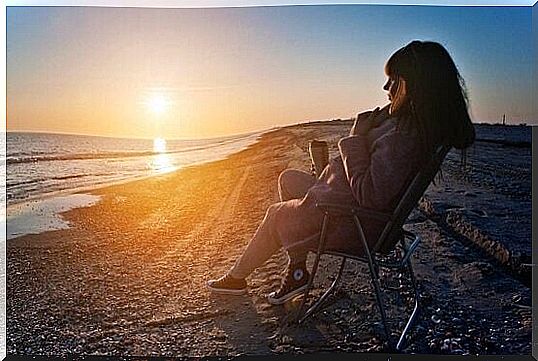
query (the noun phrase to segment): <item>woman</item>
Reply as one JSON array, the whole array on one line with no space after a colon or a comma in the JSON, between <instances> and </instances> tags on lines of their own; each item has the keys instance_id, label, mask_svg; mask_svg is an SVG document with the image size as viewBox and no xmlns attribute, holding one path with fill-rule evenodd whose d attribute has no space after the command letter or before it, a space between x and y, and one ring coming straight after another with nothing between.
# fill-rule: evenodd
<instances>
[{"instance_id":1,"label":"woman","mask_svg":"<svg viewBox=\"0 0 538 361\"><path fill-rule=\"evenodd\" d=\"M253 270L260 266L282 246L288 253L289 262L287 275L279 289L268 296L270 304L281 304L300 294L305 290L309 276L306 266L306 257L308 250L317 248L323 214L315 205L318 201L362 206L380 211L391 212L406 185L420 167L428 161L438 145L446 144L463 150L474 142L475 132L467 108L467 99L464 83L451 57L443 46L434 42L413 41L393 54L386 63L385 70L388 79L383 88L388 94L390 104L381 109L359 114L353 125L349 136L342 138L338 144L340 155L331 160L317 180L307 173L295 170L286 170L279 176L279 192L281 201L269 207L265 216L243 254L224 277L208 282L208 287L214 292L228 294L245 294L247 285L245 279ZM357 254L363 252L352 220L347 217L333 219L329 224L327 236L327 248ZM385 224L379 220L365 219L363 225L368 242L375 242Z\"/></svg>"}]
</instances>

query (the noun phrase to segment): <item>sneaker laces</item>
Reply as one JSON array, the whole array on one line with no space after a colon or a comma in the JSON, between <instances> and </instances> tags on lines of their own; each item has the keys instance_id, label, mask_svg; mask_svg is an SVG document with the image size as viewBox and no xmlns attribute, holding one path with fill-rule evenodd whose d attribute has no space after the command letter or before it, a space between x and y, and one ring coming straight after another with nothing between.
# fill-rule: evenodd
<instances>
[{"instance_id":1,"label":"sneaker laces","mask_svg":"<svg viewBox=\"0 0 538 361\"><path fill-rule=\"evenodd\" d=\"M216 280L215 284L225 285L229 285L234 284L239 282L240 280L233 277L229 274L227 272L227 274L220 278Z\"/></svg>"}]
</instances>

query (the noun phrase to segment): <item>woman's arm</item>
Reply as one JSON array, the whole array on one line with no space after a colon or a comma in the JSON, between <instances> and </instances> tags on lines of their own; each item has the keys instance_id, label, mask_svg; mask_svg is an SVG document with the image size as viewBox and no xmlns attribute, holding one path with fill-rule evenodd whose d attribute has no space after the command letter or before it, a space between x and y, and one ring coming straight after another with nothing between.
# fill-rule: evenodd
<instances>
[{"instance_id":1,"label":"woman's arm","mask_svg":"<svg viewBox=\"0 0 538 361\"><path fill-rule=\"evenodd\" d=\"M356 201L361 206L382 211L391 209L394 198L399 195L415 168L416 160L415 144L416 140L409 136L405 136L396 131L391 131L374 142L372 149L368 149L368 143L367 136L363 135L349 136L341 139L338 144L345 170L346 176Z\"/></svg>"}]
</instances>

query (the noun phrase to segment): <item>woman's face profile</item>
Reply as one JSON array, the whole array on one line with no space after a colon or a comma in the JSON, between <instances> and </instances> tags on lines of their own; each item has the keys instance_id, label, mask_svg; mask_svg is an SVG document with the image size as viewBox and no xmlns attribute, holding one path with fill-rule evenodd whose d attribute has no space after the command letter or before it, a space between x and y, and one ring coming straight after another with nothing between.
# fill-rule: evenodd
<instances>
[{"instance_id":1,"label":"woman's face profile","mask_svg":"<svg viewBox=\"0 0 538 361\"><path fill-rule=\"evenodd\" d=\"M396 82L394 78L390 76L388 76L387 82L384 84L383 89L388 92L388 97L391 102L393 96L395 95L396 87Z\"/></svg>"},{"instance_id":2,"label":"woman's face profile","mask_svg":"<svg viewBox=\"0 0 538 361\"><path fill-rule=\"evenodd\" d=\"M389 110L389 114L394 114L401 106L404 102L406 98L406 92L405 81L400 77L395 77L387 74L389 80L384 84L383 89L388 92L388 98L391 103Z\"/></svg>"}]
</instances>

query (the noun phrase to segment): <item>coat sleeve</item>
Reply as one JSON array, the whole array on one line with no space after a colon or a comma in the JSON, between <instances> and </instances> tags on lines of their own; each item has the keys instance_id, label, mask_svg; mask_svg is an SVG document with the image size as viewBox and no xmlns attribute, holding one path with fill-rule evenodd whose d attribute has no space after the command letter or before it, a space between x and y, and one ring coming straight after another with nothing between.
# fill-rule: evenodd
<instances>
[{"instance_id":1,"label":"coat sleeve","mask_svg":"<svg viewBox=\"0 0 538 361\"><path fill-rule=\"evenodd\" d=\"M403 136L397 132L391 132L381 137L372 144L372 150L368 146L367 137L358 135L350 136L341 139L338 144L344 166L346 176L356 201L360 206L381 211L389 211L396 196L400 194L413 172L413 161L416 155L414 150L416 145L412 138Z\"/></svg>"}]
</instances>

